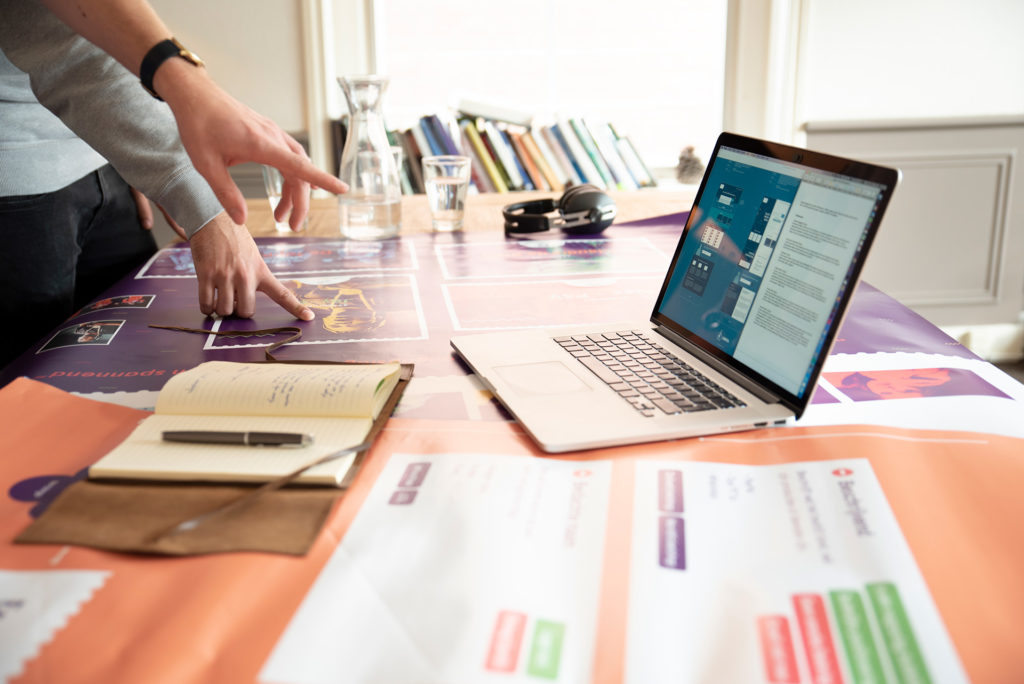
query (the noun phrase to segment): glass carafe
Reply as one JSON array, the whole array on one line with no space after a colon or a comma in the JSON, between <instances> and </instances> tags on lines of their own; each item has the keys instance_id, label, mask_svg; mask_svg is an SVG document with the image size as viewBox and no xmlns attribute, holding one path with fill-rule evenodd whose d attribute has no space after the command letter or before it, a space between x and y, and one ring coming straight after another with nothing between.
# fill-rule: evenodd
<instances>
[{"instance_id":1,"label":"glass carafe","mask_svg":"<svg viewBox=\"0 0 1024 684\"><path fill-rule=\"evenodd\" d=\"M399 234L401 219L401 188L398 170L388 139L381 109L382 97L388 83L387 77L369 75L344 77L337 79L347 99L350 112L350 120L337 176L349 186L348 192L339 196L340 229L344 237L360 240L377 240L390 238Z\"/></svg>"}]
</instances>

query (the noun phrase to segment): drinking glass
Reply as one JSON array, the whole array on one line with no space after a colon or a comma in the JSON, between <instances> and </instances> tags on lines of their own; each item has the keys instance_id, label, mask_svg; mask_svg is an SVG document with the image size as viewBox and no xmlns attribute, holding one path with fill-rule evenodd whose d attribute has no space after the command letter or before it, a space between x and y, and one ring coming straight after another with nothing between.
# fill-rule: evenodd
<instances>
[{"instance_id":1,"label":"drinking glass","mask_svg":"<svg viewBox=\"0 0 1024 684\"><path fill-rule=\"evenodd\" d=\"M273 214L281 200L282 194L283 177L277 169L269 166L262 165L262 173L267 197ZM275 219L274 221L276 229L279 234L287 234L293 232L287 220L280 222Z\"/></svg>"},{"instance_id":2,"label":"drinking glass","mask_svg":"<svg viewBox=\"0 0 1024 684\"><path fill-rule=\"evenodd\" d=\"M470 159L464 156L448 155L424 157L422 161L423 175L427 198L432 218L433 231L448 232L463 230L464 211L470 176Z\"/></svg>"}]
</instances>

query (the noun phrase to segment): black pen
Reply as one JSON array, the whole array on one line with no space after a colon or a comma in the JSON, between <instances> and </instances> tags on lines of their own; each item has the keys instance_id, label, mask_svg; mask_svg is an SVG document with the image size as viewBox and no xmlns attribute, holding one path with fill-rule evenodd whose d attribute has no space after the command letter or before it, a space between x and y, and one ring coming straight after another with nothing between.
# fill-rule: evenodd
<instances>
[{"instance_id":1,"label":"black pen","mask_svg":"<svg viewBox=\"0 0 1024 684\"><path fill-rule=\"evenodd\" d=\"M309 434L297 433L247 431L242 432L220 431L163 431L162 436L165 441L207 444L240 445L245 446L283 446L304 447L312 443L312 438Z\"/></svg>"}]
</instances>

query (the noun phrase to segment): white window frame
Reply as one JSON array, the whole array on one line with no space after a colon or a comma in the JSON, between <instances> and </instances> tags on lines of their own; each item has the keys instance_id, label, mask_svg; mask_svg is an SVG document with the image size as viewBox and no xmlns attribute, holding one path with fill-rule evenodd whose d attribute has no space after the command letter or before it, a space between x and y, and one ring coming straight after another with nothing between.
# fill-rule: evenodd
<instances>
[{"instance_id":1,"label":"white window frame","mask_svg":"<svg viewBox=\"0 0 1024 684\"><path fill-rule=\"evenodd\" d=\"M800 87L799 59L804 42L810 0L728 0L723 122L724 130L801 145L804 140ZM378 27L374 19L376 3L388 0L300 0L302 5L302 24L307 106L306 116L311 158L320 168L328 168L332 159L330 148L330 121L342 115L346 107L337 84L337 75L345 73L373 73L377 66Z\"/></svg>"}]
</instances>

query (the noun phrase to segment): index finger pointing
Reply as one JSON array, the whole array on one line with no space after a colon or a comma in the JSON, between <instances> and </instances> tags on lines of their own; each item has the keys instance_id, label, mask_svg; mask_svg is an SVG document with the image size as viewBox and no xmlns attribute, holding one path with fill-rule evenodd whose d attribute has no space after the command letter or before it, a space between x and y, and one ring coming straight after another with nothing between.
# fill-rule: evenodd
<instances>
[{"instance_id":1,"label":"index finger pointing","mask_svg":"<svg viewBox=\"0 0 1024 684\"><path fill-rule=\"evenodd\" d=\"M337 194L341 194L348 191L348 186L335 176L317 168L302 151L300 146L298 151L290 149L287 145L264 148L259 155L253 154L253 161L277 168L283 176L305 181L316 187L324 189Z\"/></svg>"},{"instance_id":2,"label":"index finger pointing","mask_svg":"<svg viewBox=\"0 0 1024 684\"><path fill-rule=\"evenodd\" d=\"M348 191L348 185L333 175L316 168L309 160L304 160L293 173L286 175L291 175L310 184L336 194L342 194ZM282 173L286 173L282 168Z\"/></svg>"},{"instance_id":3,"label":"index finger pointing","mask_svg":"<svg viewBox=\"0 0 1024 684\"><path fill-rule=\"evenodd\" d=\"M301 303L294 293L272 275L268 280L261 282L257 289L265 294L277 304L297 318L304 321L312 321L315 317L313 311Z\"/></svg>"}]
</instances>

